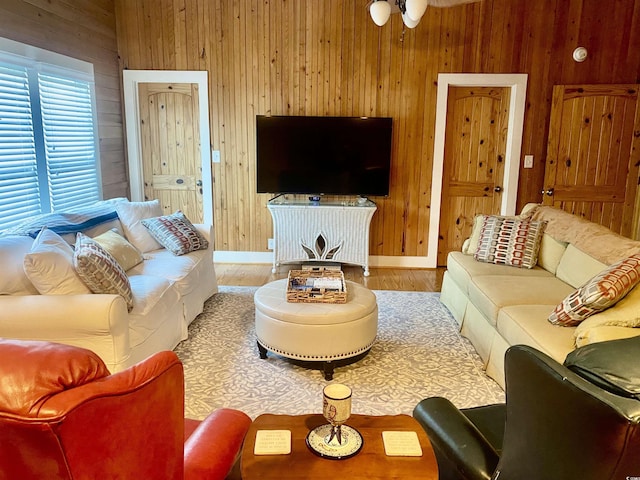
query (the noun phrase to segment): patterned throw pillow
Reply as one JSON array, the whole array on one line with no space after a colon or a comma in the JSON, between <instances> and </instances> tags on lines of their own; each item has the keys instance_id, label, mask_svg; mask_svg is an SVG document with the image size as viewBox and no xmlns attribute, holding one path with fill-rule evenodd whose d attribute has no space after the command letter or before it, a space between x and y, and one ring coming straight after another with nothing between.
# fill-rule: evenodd
<instances>
[{"instance_id":1,"label":"patterned throw pillow","mask_svg":"<svg viewBox=\"0 0 640 480\"><path fill-rule=\"evenodd\" d=\"M203 250L208 248L208 243L207 239L203 237L180 210L175 213L170 215L147 219L141 221L144 226L147 227L152 236L164 247L175 255L181 255L198 250Z\"/></svg>"},{"instance_id":2,"label":"patterned throw pillow","mask_svg":"<svg viewBox=\"0 0 640 480\"><path fill-rule=\"evenodd\" d=\"M122 296L126 302L129 312L133 307L133 296L129 280L124 270L110 254L96 242L88 236L78 232L73 259L76 272L94 294L117 294Z\"/></svg>"},{"instance_id":3,"label":"patterned throw pillow","mask_svg":"<svg viewBox=\"0 0 640 480\"><path fill-rule=\"evenodd\" d=\"M486 216L483 225L474 258L478 261L506 265L523 268L533 268L536 264L542 238L546 222L533 221L528 219L521 220L513 217L491 216Z\"/></svg>"},{"instance_id":4,"label":"patterned throw pillow","mask_svg":"<svg viewBox=\"0 0 640 480\"><path fill-rule=\"evenodd\" d=\"M627 295L640 280L640 254L636 254L610 266L595 276L584 285L569 295L553 310L548 319L553 324L564 326L575 326L588 317L612 306Z\"/></svg>"}]
</instances>

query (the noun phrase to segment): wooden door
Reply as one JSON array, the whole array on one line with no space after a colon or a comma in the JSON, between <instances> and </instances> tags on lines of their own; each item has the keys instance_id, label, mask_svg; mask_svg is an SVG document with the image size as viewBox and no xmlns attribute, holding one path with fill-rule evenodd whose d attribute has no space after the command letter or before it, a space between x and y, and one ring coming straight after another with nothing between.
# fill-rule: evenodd
<instances>
[{"instance_id":1,"label":"wooden door","mask_svg":"<svg viewBox=\"0 0 640 480\"><path fill-rule=\"evenodd\" d=\"M166 214L180 210L194 223L202 223L204 219L202 191L202 175L198 97L198 85L189 83L138 83L141 148L145 199L159 199Z\"/></svg>"},{"instance_id":2,"label":"wooden door","mask_svg":"<svg viewBox=\"0 0 640 480\"><path fill-rule=\"evenodd\" d=\"M460 250L464 239L470 235L474 217L478 213L491 214L499 214L502 200L506 141L508 126L508 112L510 100L510 89L506 87L475 87L459 86L449 88L445 137L442 195L438 249L438 265L445 265L449 251Z\"/></svg>"},{"instance_id":3,"label":"wooden door","mask_svg":"<svg viewBox=\"0 0 640 480\"><path fill-rule=\"evenodd\" d=\"M543 203L557 207L603 225L618 233L630 237L634 235L634 213L638 180L638 163L640 159L640 121L638 103L638 85L587 85L571 86L559 85L554 87L550 123L543 195Z\"/></svg>"}]
</instances>

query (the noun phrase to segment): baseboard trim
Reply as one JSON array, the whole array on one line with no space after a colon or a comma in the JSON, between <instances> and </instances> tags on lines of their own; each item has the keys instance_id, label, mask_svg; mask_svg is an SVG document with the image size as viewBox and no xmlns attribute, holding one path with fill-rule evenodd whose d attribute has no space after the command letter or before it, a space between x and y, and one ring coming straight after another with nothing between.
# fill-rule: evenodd
<instances>
[{"instance_id":1,"label":"baseboard trim","mask_svg":"<svg viewBox=\"0 0 640 480\"><path fill-rule=\"evenodd\" d=\"M273 252L255 252L233 251L214 251L214 262L219 263L258 264L273 264ZM408 256L369 256L369 266L380 268L434 268L428 264L428 257Z\"/></svg>"}]
</instances>

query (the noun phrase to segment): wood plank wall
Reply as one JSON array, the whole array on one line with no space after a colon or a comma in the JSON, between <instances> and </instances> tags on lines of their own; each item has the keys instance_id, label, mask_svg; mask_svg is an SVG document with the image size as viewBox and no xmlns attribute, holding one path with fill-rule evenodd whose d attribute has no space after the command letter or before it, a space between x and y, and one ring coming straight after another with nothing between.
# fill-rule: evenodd
<instances>
[{"instance_id":1,"label":"wood plank wall","mask_svg":"<svg viewBox=\"0 0 640 480\"><path fill-rule=\"evenodd\" d=\"M121 75L118 60L114 4L114 0L1 0L0 5L0 36L89 62L93 63L95 77L99 143L104 198L128 196L129 192L127 169L125 157L121 94Z\"/></svg>"},{"instance_id":2,"label":"wood plank wall","mask_svg":"<svg viewBox=\"0 0 640 480\"><path fill-rule=\"evenodd\" d=\"M201 69L208 70L212 145L222 152L222 163L214 165L214 215L217 250L264 251L272 231L271 220L265 207L267 196L255 194L255 149L254 126L256 114L355 115L393 116L394 138L391 195L386 199L376 199L379 206L372 225L372 255L426 255L437 80L438 72L529 73L529 82L522 154L534 154L534 169L521 169L518 206L541 199L552 87L556 84L593 83L637 83L640 79L640 2L629 0L490 0L448 9L430 8L416 29L404 31L399 16L395 15L385 27L376 27L364 9L367 0L2 0L0 7L0 35L97 63L101 145L106 196L119 195L128 188L122 148L119 80L115 74L114 33L116 27L121 69ZM591 52L586 62L579 64L570 59L572 50L582 44Z\"/></svg>"}]
</instances>

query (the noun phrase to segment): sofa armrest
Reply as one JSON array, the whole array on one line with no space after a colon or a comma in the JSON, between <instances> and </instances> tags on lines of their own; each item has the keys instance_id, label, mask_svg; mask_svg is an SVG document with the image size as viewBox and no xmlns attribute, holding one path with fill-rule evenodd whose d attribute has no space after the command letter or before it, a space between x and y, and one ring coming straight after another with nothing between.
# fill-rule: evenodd
<instances>
[{"instance_id":1,"label":"sofa armrest","mask_svg":"<svg viewBox=\"0 0 640 480\"><path fill-rule=\"evenodd\" d=\"M204 237L209 243L209 249L213 250L213 226L208 224L194 224L194 226L199 233L204 236Z\"/></svg>"},{"instance_id":2,"label":"sofa armrest","mask_svg":"<svg viewBox=\"0 0 640 480\"><path fill-rule=\"evenodd\" d=\"M109 359L122 359L129 353L129 317L125 301L121 296L105 294L81 294L79 295L24 295L0 296L0 337L52 341L91 349L109 364Z\"/></svg>"},{"instance_id":3,"label":"sofa armrest","mask_svg":"<svg viewBox=\"0 0 640 480\"><path fill-rule=\"evenodd\" d=\"M490 479L499 461L499 454L474 424L458 409L449 400L439 397L432 397L422 401L415 407L413 415L426 431L434 449L438 462L441 478L445 478L473 480L486 480Z\"/></svg>"},{"instance_id":4,"label":"sofa armrest","mask_svg":"<svg viewBox=\"0 0 640 480\"><path fill-rule=\"evenodd\" d=\"M185 480L201 479L224 479L232 468L240 451L246 434L251 423L251 419L241 411L225 408L221 408L210 414L196 429L189 437L185 443L184 456Z\"/></svg>"}]
</instances>

